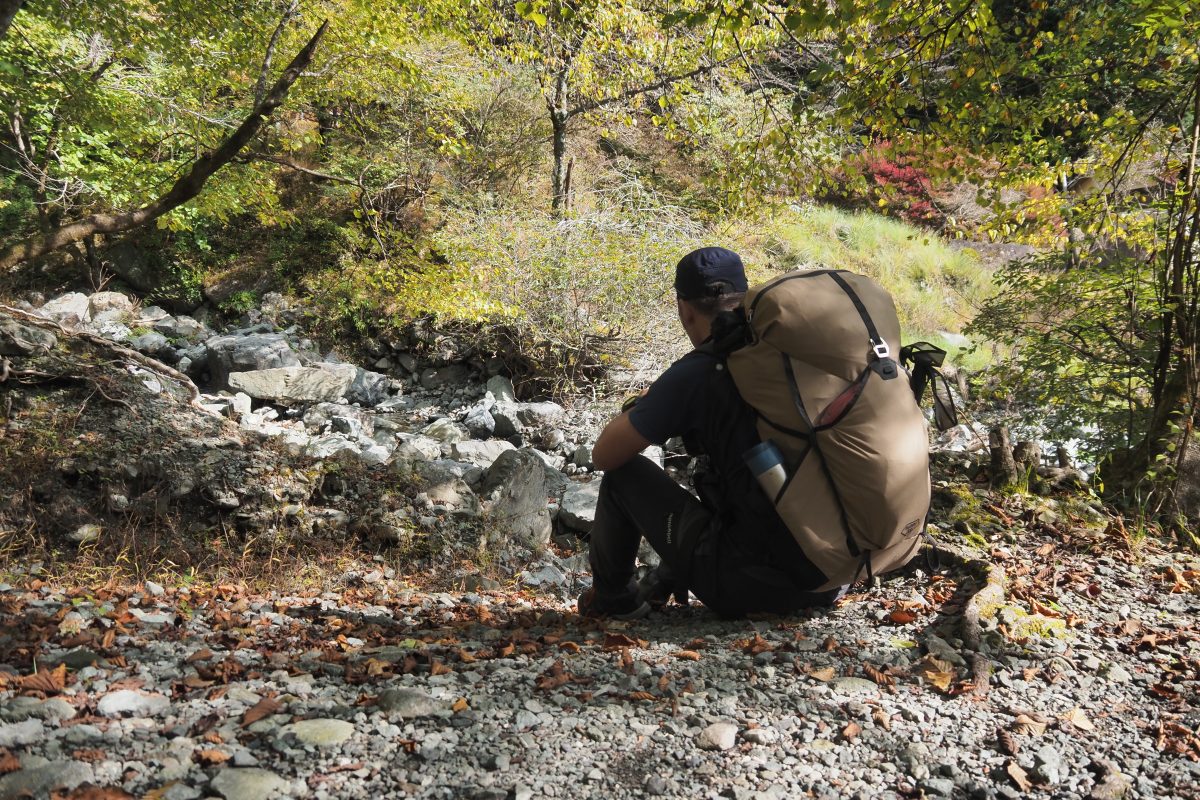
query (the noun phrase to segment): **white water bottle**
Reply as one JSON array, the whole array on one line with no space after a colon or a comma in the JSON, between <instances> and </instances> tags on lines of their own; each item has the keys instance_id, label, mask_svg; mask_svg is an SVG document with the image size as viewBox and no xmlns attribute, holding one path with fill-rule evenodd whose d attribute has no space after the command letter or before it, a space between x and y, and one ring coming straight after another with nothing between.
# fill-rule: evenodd
<instances>
[{"instance_id":1,"label":"white water bottle","mask_svg":"<svg viewBox=\"0 0 1200 800\"><path fill-rule=\"evenodd\" d=\"M771 440L766 440L747 451L743 456L743 460L767 495L772 501L776 500L787 479L787 475L784 466L782 453L776 444Z\"/></svg>"}]
</instances>

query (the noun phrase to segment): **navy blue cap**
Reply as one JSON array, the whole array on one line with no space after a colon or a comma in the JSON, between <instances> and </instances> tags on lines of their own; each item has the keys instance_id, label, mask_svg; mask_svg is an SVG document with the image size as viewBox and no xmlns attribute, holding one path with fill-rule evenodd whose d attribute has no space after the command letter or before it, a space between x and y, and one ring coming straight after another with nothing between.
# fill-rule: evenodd
<instances>
[{"instance_id":1,"label":"navy blue cap","mask_svg":"<svg viewBox=\"0 0 1200 800\"><path fill-rule=\"evenodd\" d=\"M748 286L742 261L735 252L721 247L704 247L688 253L677 263L674 286L677 297L683 300L691 300L745 292Z\"/></svg>"}]
</instances>

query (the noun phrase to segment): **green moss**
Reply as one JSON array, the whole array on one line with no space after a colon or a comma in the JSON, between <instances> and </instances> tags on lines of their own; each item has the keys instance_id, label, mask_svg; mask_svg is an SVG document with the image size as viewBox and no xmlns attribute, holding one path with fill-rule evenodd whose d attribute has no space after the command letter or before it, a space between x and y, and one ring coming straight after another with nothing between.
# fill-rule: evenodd
<instances>
[{"instance_id":1,"label":"green moss","mask_svg":"<svg viewBox=\"0 0 1200 800\"><path fill-rule=\"evenodd\" d=\"M1072 636L1064 620L1030 613L1017 606L996 604L992 608L980 609L981 617L997 617L1006 625L1008 638L1015 640L1031 638L1043 638L1067 639Z\"/></svg>"}]
</instances>

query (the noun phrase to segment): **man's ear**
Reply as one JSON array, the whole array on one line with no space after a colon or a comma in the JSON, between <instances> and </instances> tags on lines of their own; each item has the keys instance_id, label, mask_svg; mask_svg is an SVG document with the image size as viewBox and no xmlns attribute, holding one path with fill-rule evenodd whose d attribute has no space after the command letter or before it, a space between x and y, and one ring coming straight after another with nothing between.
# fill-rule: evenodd
<instances>
[{"instance_id":1,"label":"man's ear","mask_svg":"<svg viewBox=\"0 0 1200 800\"><path fill-rule=\"evenodd\" d=\"M694 306L685 300L677 297L677 304L679 319L686 329L694 322L697 312Z\"/></svg>"}]
</instances>

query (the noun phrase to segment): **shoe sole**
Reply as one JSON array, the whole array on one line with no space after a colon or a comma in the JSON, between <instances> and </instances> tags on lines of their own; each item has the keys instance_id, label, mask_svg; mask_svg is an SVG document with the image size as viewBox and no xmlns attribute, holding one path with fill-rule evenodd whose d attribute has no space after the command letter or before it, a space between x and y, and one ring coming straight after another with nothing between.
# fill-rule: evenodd
<instances>
[{"instance_id":1,"label":"shoe sole","mask_svg":"<svg viewBox=\"0 0 1200 800\"><path fill-rule=\"evenodd\" d=\"M650 614L652 610L651 605L646 602L642 602L639 607L632 611L621 614L609 614L608 616L613 619L623 621L631 621L644 618Z\"/></svg>"}]
</instances>

